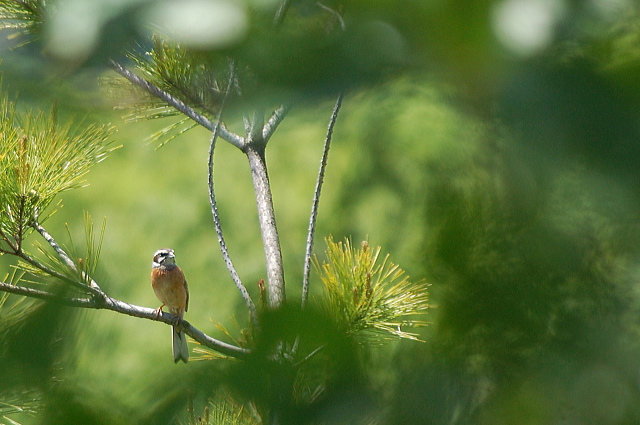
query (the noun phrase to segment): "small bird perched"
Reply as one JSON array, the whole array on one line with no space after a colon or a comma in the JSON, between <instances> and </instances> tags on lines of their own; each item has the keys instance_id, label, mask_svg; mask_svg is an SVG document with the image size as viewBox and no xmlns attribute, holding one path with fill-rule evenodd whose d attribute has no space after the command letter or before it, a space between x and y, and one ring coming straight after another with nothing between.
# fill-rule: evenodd
<instances>
[{"instance_id":1,"label":"small bird perched","mask_svg":"<svg viewBox=\"0 0 640 425\"><path fill-rule=\"evenodd\" d=\"M155 294L162 304L156 311L157 316L161 314L162 308L166 306L171 314L181 320L188 309L189 294L187 282L182 271L175 262L175 255L172 249L165 248L155 252L153 259L151 277L151 284ZM172 343L174 362L176 363L180 360L186 363L190 357L185 334L174 326L172 329Z\"/></svg>"}]
</instances>

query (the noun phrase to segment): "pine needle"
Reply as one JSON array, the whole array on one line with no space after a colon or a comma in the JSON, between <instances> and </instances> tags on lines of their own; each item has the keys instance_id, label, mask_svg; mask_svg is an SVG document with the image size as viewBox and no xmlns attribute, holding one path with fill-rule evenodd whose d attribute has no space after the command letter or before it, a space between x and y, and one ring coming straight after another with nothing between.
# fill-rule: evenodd
<instances>
[{"instance_id":1,"label":"pine needle","mask_svg":"<svg viewBox=\"0 0 640 425\"><path fill-rule=\"evenodd\" d=\"M153 38L153 47L146 53L133 52L129 55L144 78L166 92L179 99L205 116L216 117L225 94L221 87L226 87L230 77L227 60L223 58L214 58L210 55L188 50L155 34ZM182 116L181 112L131 83L126 78L109 78L102 81L110 95L120 101L118 108L131 111L124 118L129 122ZM186 117L173 122L147 139L152 143L158 142L160 147L197 126Z\"/></svg>"},{"instance_id":2,"label":"pine needle","mask_svg":"<svg viewBox=\"0 0 640 425\"><path fill-rule=\"evenodd\" d=\"M19 1L13 0L0 0L0 29L13 29L17 31L8 37L15 38L21 35L36 34L41 30L45 15L45 0L23 0ZM22 42L20 45L26 44L33 40Z\"/></svg>"},{"instance_id":3,"label":"pine needle","mask_svg":"<svg viewBox=\"0 0 640 425\"><path fill-rule=\"evenodd\" d=\"M87 182L84 178L92 166L104 160L108 154L118 147L110 147L110 138L116 129L109 125L90 125L83 128L75 127L70 123L59 125L55 123L56 115L55 108L50 114L28 112L24 114L16 113L15 106L4 94L0 100L0 231L6 240L13 241L14 247L20 248L23 239L31 232L30 224L34 217L39 216L41 224L49 215L43 213L58 194L65 191L85 186Z\"/></svg>"},{"instance_id":4,"label":"pine needle","mask_svg":"<svg viewBox=\"0 0 640 425\"><path fill-rule=\"evenodd\" d=\"M373 339L384 339L390 336L418 340L418 335L404 330L409 327L427 326L427 322L408 318L414 315L424 314L429 306L428 299L427 284L423 282L412 283L404 271L390 261L388 255L378 264L381 247L371 249L366 241L362 243L361 249L354 249L348 239L337 243L330 237L326 239L327 247L326 253L328 261L321 265L316 257L313 264L320 275L326 293L325 306L329 313L340 325L344 326L347 334L361 334Z\"/></svg>"}]
</instances>

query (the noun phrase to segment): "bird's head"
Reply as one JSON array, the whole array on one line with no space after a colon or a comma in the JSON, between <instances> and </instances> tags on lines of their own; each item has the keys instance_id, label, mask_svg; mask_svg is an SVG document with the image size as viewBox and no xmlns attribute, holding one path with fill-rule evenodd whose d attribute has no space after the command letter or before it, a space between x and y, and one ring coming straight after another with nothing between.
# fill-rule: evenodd
<instances>
[{"instance_id":1,"label":"bird's head","mask_svg":"<svg viewBox=\"0 0 640 425\"><path fill-rule=\"evenodd\" d=\"M173 268L176 264L175 261L175 257L174 250L167 248L156 251L154 255L152 267L156 268L161 267Z\"/></svg>"}]
</instances>

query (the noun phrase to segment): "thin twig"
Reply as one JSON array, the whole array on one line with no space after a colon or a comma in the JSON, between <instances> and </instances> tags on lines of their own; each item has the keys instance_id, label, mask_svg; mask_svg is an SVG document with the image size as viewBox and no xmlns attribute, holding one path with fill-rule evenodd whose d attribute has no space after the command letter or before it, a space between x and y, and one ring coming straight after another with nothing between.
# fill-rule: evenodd
<instances>
[{"instance_id":1,"label":"thin twig","mask_svg":"<svg viewBox=\"0 0 640 425\"><path fill-rule=\"evenodd\" d=\"M9 239L1 229L0 230L0 236L7 244L11 249L12 250L11 252L7 251L4 252L8 253L13 253L17 252L17 248Z\"/></svg>"},{"instance_id":2,"label":"thin twig","mask_svg":"<svg viewBox=\"0 0 640 425\"><path fill-rule=\"evenodd\" d=\"M231 89L232 83L234 79L234 72L235 68L232 63L232 70L225 96L222 100L216 125L212 135L209 149L208 166L208 187L210 204L215 228L223 258L231 277L246 303L249 310L253 325L257 328L259 328L256 307L250 295L241 280L234 266L225 242L223 234L215 196L214 187L213 171L214 163L214 152L224 106Z\"/></svg>"},{"instance_id":3,"label":"thin twig","mask_svg":"<svg viewBox=\"0 0 640 425\"><path fill-rule=\"evenodd\" d=\"M323 350L325 347L325 345L321 345L315 349L310 353L300 360L293 365L293 369L298 367L302 364L307 361L311 358L316 354Z\"/></svg>"},{"instance_id":4,"label":"thin twig","mask_svg":"<svg viewBox=\"0 0 640 425\"><path fill-rule=\"evenodd\" d=\"M315 230L316 226L318 209L321 191L323 183L326 166L334 128L342 102L343 97L343 93L340 93L336 101L329 123L324 145L323 153L322 157L314 194L310 219L307 238L303 276L302 301L301 305L303 309L308 301L309 287L309 282L311 259L313 248Z\"/></svg>"},{"instance_id":5,"label":"thin twig","mask_svg":"<svg viewBox=\"0 0 640 425\"><path fill-rule=\"evenodd\" d=\"M135 317L156 321L175 326L177 317L165 312L158 315L154 309L132 305L112 298L105 295L103 298L65 298L53 293L15 285L3 282L0 282L0 291L11 293L58 303L68 306L81 308L96 309L104 309ZM180 320L177 326L199 343L231 357L242 358L247 356L250 352L246 349L222 342L205 334L184 320Z\"/></svg>"},{"instance_id":6,"label":"thin twig","mask_svg":"<svg viewBox=\"0 0 640 425\"><path fill-rule=\"evenodd\" d=\"M276 26L280 25L283 21L286 14L291 3L291 0L282 0L274 17L274 26Z\"/></svg>"},{"instance_id":7,"label":"thin twig","mask_svg":"<svg viewBox=\"0 0 640 425\"><path fill-rule=\"evenodd\" d=\"M207 118L180 100L148 81L132 72L113 60L109 60L109 64L114 70L135 85L145 90L154 96L159 98L191 119L209 130L213 132L217 124L212 122ZM219 130L220 137L242 150L244 143L244 138L229 131L221 124Z\"/></svg>"},{"instance_id":8,"label":"thin twig","mask_svg":"<svg viewBox=\"0 0 640 425\"><path fill-rule=\"evenodd\" d=\"M277 128L291 108L289 105L283 105L276 109L273 113L263 128L263 132L262 136L265 144L267 143Z\"/></svg>"},{"instance_id":9,"label":"thin twig","mask_svg":"<svg viewBox=\"0 0 640 425\"><path fill-rule=\"evenodd\" d=\"M344 20L340 13L317 1L317 5L324 10L328 12L337 18L340 24L342 31L346 31L346 25Z\"/></svg>"}]
</instances>

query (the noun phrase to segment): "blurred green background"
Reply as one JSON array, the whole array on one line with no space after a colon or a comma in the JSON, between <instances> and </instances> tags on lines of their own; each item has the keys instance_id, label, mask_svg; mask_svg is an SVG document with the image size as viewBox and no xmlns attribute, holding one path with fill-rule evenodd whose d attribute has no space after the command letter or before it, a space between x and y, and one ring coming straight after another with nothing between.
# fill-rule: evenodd
<instances>
[{"instance_id":1,"label":"blurred green background","mask_svg":"<svg viewBox=\"0 0 640 425\"><path fill-rule=\"evenodd\" d=\"M325 248L321 238L330 235L379 245L414 278L431 282L430 326L420 332L425 343L405 341L374 348L366 360L370 388L381 401L375 418L382 424L640 424L640 273L638 211L640 144L640 26L634 1L394 1L326 3L344 16L348 31L345 40L321 39L328 21L311 2L294 2L290 13L297 26L273 41L259 21L275 7L270 2L239 2L249 27L228 46L205 47L237 55L254 67L275 101L285 96L298 102L269 143L267 158L284 257L288 300L299 299L308 215L326 127L338 88L348 87L335 132L319 214L316 253ZM206 180L208 132L197 128L158 150L144 140L167 122L125 123L97 79L114 74L97 64L140 35L132 16L144 16L148 2L95 2L96 45L72 58L74 68L49 56L57 47L45 41L14 50L15 41L2 41L3 88L18 98L19 109L48 108L57 100L62 118L116 124L115 143L124 145L88 174L89 187L63 194L64 207L46 226L63 243L68 222L75 240L83 240L82 211L108 223L97 279L110 296L139 306L158 307L148 279L153 251L163 247L173 248L189 282L191 299L187 320L207 334L226 339L214 322L220 322L234 334L248 323L247 314L221 260L208 203ZM210 394L227 376L224 361L172 365L167 326L103 311L74 311L48 306L23 327L6 333L1 373L18 388L54 388L42 393L51 406L44 414L11 416L23 423L63 423L64 409L72 410L79 423L186 423L185 401L190 393L199 412ZM247 160L233 146L220 142L216 154L215 184L227 243L239 274L256 299L258 281L265 277L264 260ZM243 124L235 115L228 125L239 132ZM312 293L319 294L319 280L312 276ZM9 271L10 258L0 258L3 270Z\"/></svg>"}]
</instances>

